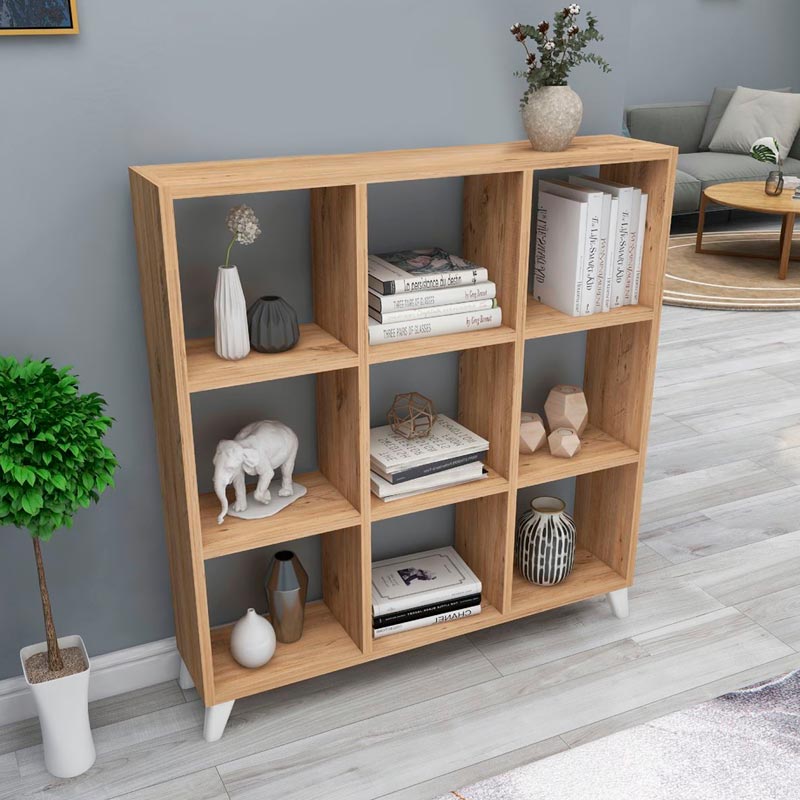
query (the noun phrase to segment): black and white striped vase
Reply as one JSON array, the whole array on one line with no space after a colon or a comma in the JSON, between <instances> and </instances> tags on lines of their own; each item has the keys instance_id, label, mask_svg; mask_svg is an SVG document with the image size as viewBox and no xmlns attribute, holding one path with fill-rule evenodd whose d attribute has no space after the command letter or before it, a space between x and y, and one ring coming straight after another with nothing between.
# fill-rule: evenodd
<instances>
[{"instance_id":1,"label":"black and white striped vase","mask_svg":"<svg viewBox=\"0 0 800 800\"><path fill-rule=\"evenodd\" d=\"M570 573L573 567L576 543L576 529L573 519L565 512L565 502L557 497L537 497L531 501L531 510L525 513L519 518L515 546L515 562L524 578L532 583L547 586L554 585L564 580Z\"/></svg>"}]
</instances>

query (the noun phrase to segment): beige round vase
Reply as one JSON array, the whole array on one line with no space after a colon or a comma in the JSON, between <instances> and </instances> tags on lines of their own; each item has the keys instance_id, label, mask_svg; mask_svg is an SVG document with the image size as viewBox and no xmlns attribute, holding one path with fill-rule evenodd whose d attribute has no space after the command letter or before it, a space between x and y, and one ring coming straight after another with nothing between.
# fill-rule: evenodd
<instances>
[{"instance_id":1,"label":"beige round vase","mask_svg":"<svg viewBox=\"0 0 800 800\"><path fill-rule=\"evenodd\" d=\"M568 85L561 86L546 86L537 90L530 96L522 110L523 122L529 139L533 148L539 151L561 151L567 148L579 129L582 119L583 108L581 99Z\"/></svg>"}]
</instances>

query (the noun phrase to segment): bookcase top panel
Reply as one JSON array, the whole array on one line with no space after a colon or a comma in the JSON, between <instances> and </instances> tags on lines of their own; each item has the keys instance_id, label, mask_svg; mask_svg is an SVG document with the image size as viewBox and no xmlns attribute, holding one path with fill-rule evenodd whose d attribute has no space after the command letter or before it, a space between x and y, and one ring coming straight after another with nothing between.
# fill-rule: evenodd
<instances>
[{"instance_id":1,"label":"bookcase top panel","mask_svg":"<svg viewBox=\"0 0 800 800\"><path fill-rule=\"evenodd\" d=\"M671 159L674 147L613 135L576 136L568 150L553 153L534 151L527 141L460 146L344 154L219 161L130 167L132 171L161 188L173 199L179 199L344 185L452 177L471 175Z\"/></svg>"}]
</instances>

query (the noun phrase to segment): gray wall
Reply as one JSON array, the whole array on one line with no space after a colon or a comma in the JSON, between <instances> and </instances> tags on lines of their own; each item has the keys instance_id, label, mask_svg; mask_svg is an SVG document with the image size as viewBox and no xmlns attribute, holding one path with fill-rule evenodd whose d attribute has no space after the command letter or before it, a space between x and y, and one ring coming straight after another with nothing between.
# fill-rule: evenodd
<instances>
[{"instance_id":1,"label":"gray wall","mask_svg":"<svg viewBox=\"0 0 800 800\"><path fill-rule=\"evenodd\" d=\"M50 356L56 364L74 364L84 389L103 392L117 421L108 440L122 463L117 489L104 495L99 506L77 514L75 528L55 536L44 552L59 632L82 632L93 655L171 635L172 617L126 169L131 164L500 141L523 137L517 111L520 54L507 29L514 20L535 22L555 5L541 0L412 0L380 4L357 0L272 0L79 1L81 33L78 37L4 38L0 47L0 247L4 278L0 296L0 350L17 355ZM249 297L271 289L285 295L306 319L310 313L306 199L301 192L282 196L249 198L261 216L265 234L256 246L236 253ZM245 390L237 389L194 398L200 481L206 484L213 442L255 416L273 414L295 424L302 439L301 469L315 465L313 377ZM388 248L432 240L452 247L458 240L458 182L433 182L425 186L378 187L371 192L371 246ZM585 66L572 80L586 105L583 133L618 131L629 76L643 77L640 54L629 71L630 0L598 0L591 4L608 36L602 50L616 69L610 76ZM19 673L18 647L44 638L31 547L24 531L4 530L0 568L0 678ZM220 223L229 200L181 204L178 217L188 333L209 333L213 275L226 239ZM209 568L209 596L215 621L231 619L250 603L263 606L259 585L268 553L216 560ZM448 356L374 371L373 412L379 416L395 388L413 381L451 410L455 403L455 359ZM414 527L425 545L451 536L451 512L443 509ZM709 27L702 57L681 48L681 58L699 70L727 47ZM548 342L547 364L567 363L582 342L570 338ZM312 538L298 547L318 592L319 542ZM394 527L388 523L375 532L376 553L392 554ZM659 99L661 72L642 85L636 99ZM736 56L760 77L764 58L737 47ZM653 50L664 66L672 60L673 43L664 39ZM677 96L695 96L695 74L688 74ZM533 382L525 386L533 403L543 390ZM709 2L722 13L740 3Z\"/></svg>"}]
</instances>

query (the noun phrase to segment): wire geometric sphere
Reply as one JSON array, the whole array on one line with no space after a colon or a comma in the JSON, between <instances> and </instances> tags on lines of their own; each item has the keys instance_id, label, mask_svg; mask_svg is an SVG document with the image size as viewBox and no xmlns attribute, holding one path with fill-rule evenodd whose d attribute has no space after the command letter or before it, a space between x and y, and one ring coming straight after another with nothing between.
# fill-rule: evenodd
<instances>
[{"instance_id":1,"label":"wire geometric sphere","mask_svg":"<svg viewBox=\"0 0 800 800\"><path fill-rule=\"evenodd\" d=\"M397 394L387 414L387 419L393 431L407 439L423 438L429 435L438 417L432 401L418 392Z\"/></svg>"}]
</instances>

